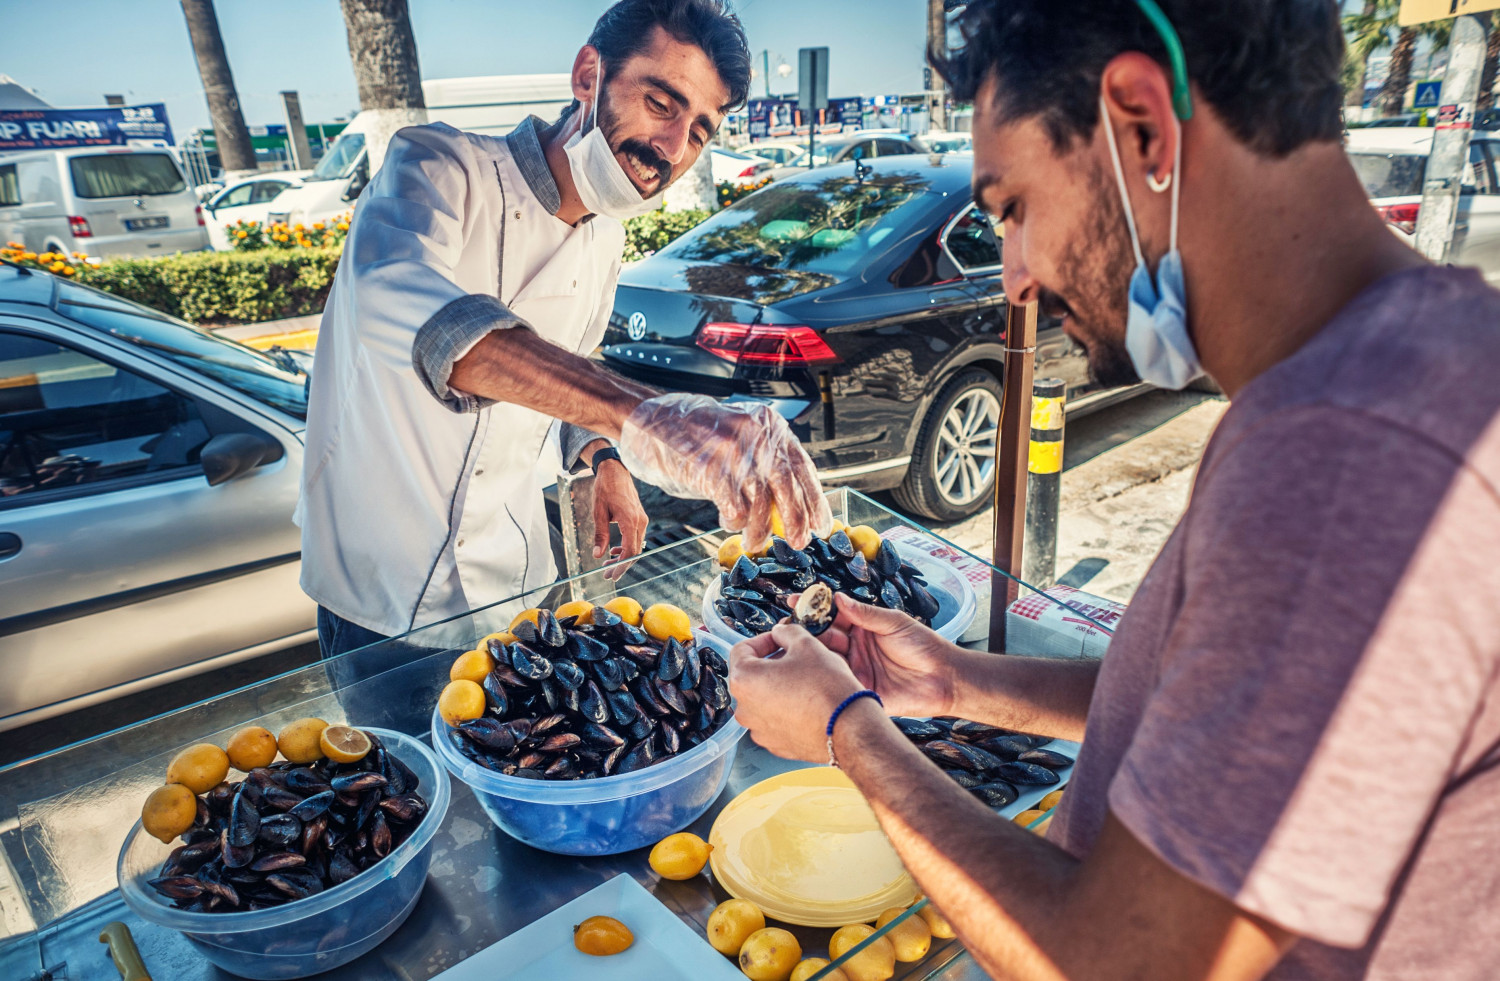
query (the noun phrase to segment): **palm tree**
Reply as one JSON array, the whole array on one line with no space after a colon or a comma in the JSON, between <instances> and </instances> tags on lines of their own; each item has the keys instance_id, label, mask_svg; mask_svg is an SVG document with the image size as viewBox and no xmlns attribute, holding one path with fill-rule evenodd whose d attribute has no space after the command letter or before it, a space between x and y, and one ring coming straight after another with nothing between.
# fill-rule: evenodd
<instances>
[{"instance_id":1,"label":"palm tree","mask_svg":"<svg viewBox=\"0 0 1500 981\"><path fill-rule=\"evenodd\" d=\"M1377 101L1384 116L1398 115L1404 107L1418 40L1426 37L1435 48L1445 46L1451 34L1452 21L1446 20L1402 28L1398 22L1400 0L1366 0L1360 12L1346 15L1343 20L1348 43L1347 52L1346 81L1352 90L1346 102L1351 105L1362 105L1368 59L1373 53L1387 47L1391 49L1389 73Z\"/></svg>"},{"instance_id":2,"label":"palm tree","mask_svg":"<svg viewBox=\"0 0 1500 981\"><path fill-rule=\"evenodd\" d=\"M1410 82L1418 34L1417 27L1406 27L1401 29L1391 53L1388 76L1378 98L1381 114L1386 117L1399 115L1405 107L1406 91Z\"/></svg>"},{"instance_id":3,"label":"palm tree","mask_svg":"<svg viewBox=\"0 0 1500 981\"><path fill-rule=\"evenodd\" d=\"M374 116L374 127L366 133L370 176L378 170L390 138L400 127L427 122L417 51L406 0L340 0L362 109Z\"/></svg>"},{"instance_id":4,"label":"palm tree","mask_svg":"<svg viewBox=\"0 0 1500 981\"><path fill-rule=\"evenodd\" d=\"M1497 73L1497 63L1500 63L1500 19L1491 18L1488 28L1486 56L1482 73L1478 101L1478 109L1482 111L1494 108L1494 89Z\"/></svg>"},{"instance_id":5,"label":"palm tree","mask_svg":"<svg viewBox=\"0 0 1500 981\"><path fill-rule=\"evenodd\" d=\"M226 172L253 171L257 169L251 138L244 120L212 0L180 0L203 83L221 164Z\"/></svg>"},{"instance_id":6,"label":"palm tree","mask_svg":"<svg viewBox=\"0 0 1500 981\"><path fill-rule=\"evenodd\" d=\"M1348 38L1345 75L1346 93L1346 106L1363 107L1369 58L1375 49L1387 42L1383 31L1374 27L1379 0L1365 0L1362 11L1357 14L1349 14L1344 17L1344 27Z\"/></svg>"}]
</instances>

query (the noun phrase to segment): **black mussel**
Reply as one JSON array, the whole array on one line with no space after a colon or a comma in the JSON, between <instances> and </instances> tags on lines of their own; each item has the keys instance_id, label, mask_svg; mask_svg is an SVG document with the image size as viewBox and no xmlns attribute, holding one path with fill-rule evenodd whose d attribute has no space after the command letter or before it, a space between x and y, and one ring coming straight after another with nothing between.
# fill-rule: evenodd
<instances>
[{"instance_id":1,"label":"black mussel","mask_svg":"<svg viewBox=\"0 0 1500 981\"><path fill-rule=\"evenodd\" d=\"M569 750L582 744L583 740L579 735L571 732L560 731L547 735L537 747L539 751L553 753Z\"/></svg>"},{"instance_id":2,"label":"black mussel","mask_svg":"<svg viewBox=\"0 0 1500 981\"><path fill-rule=\"evenodd\" d=\"M510 700L508 692L496 671L491 671L481 683L485 696L487 704L497 715L502 717L508 713Z\"/></svg>"},{"instance_id":3,"label":"black mussel","mask_svg":"<svg viewBox=\"0 0 1500 981\"><path fill-rule=\"evenodd\" d=\"M553 671L552 662L539 652L518 640L509 647L510 664L518 674L533 681L538 681L550 677ZM522 621L523 624L530 621Z\"/></svg>"},{"instance_id":4,"label":"black mussel","mask_svg":"<svg viewBox=\"0 0 1500 981\"><path fill-rule=\"evenodd\" d=\"M793 614L794 621L814 636L818 636L832 626L835 618L834 594L827 586L816 583L803 591L796 604Z\"/></svg>"},{"instance_id":5,"label":"black mussel","mask_svg":"<svg viewBox=\"0 0 1500 981\"><path fill-rule=\"evenodd\" d=\"M659 732L663 753L668 756L677 754L681 747L681 738L677 729L669 725L660 727Z\"/></svg>"},{"instance_id":6,"label":"black mussel","mask_svg":"<svg viewBox=\"0 0 1500 981\"><path fill-rule=\"evenodd\" d=\"M907 611L919 619L926 621L930 621L935 618L940 608L938 602L925 587L909 580L910 590L910 595L907 602Z\"/></svg>"},{"instance_id":7,"label":"black mussel","mask_svg":"<svg viewBox=\"0 0 1500 981\"><path fill-rule=\"evenodd\" d=\"M856 551L845 531L839 530L830 535L826 540L829 549L836 555L846 560L852 557Z\"/></svg>"},{"instance_id":8,"label":"black mussel","mask_svg":"<svg viewBox=\"0 0 1500 981\"><path fill-rule=\"evenodd\" d=\"M700 650L700 657L705 668L714 673L724 676L728 675L728 666L722 655L716 650L710 647L705 647Z\"/></svg>"},{"instance_id":9,"label":"black mussel","mask_svg":"<svg viewBox=\"0 0 1500 981\"><path fill-rule=\"evenodd\" d=\"M626 741L607 726L591 722L584 722L579 729L579 733L587 744L603 748L612 748L623 745Z\"/></svg>"},{"instance_id":10,"label":"black mussel","mask_svg":"<svg viewBox=\"0 0 1500 981\"><path fill-rule=\"evenodd\" d=\"M562 704L565 709L576 714L581 714L581 706L580 693L579 689L573 688L562 688Z\"/></svg>"},{"instance_id":11,"label":"black mussel","mask_svg":"<svg viewBox=\"0 0 1500 981\"><path fill-rule=\"evenodd\" d=\"M1054 741L1052 737L1028 734L1027 738L1031 739L1031 744L1033 748L1041 748Z\"/></svg>"},{"instance_id":12,"label":"black mussel","mask_svg":"<svg viewBox=\"0 0 1500 981\"><path fill-rule=\"evenodd\" d=\"M555 616L550 610L541 609L537 617L537 630L540 641L546 646L552 648L561 648L567 644L567 633L558 622Z\"/></svg>"},{"instance_id":13,"label":"black mussel","mask_svg":"<svg viewBox=\"0 0 1500 981\"><path fill-rule=\"evenodd\" d=\"M578 776L578 772L572 759L565 755L554 760L543 772L544 777L551 779L573 779Z\"/></svg>"},{"instance_id":14,"label":"black mussel","mask_svg":"<svg viewBox=\"0 0 1500 981\"><path fill-rule=\"evenodd\" d=\"M765 597L765 604L774 606L780 598L790 591L788 586L783 582L770 579L763 576L759 576L750 584L753 589L762 593Z\"/></svg>"},{"instance_id":15,"label":"black mussel","mask_svg":"<svg viewBox=\"0 0 1500 981\"><path fill-rule=\"evenodd\" d=\"M995 769L994 776L1019 786L1048 785L1058 783L1060 778L1053 770L1036 764L1016 761L1003 763Z\"/></svg>"},{"instance_id":16,"label":"black mussel","mask_svg":"<svg viewBox=\"0 0 1500 981\"><path fill-rule=\"evenodd\" d=\"M797 569L804 570L811 569L813 564L812 557L790 545L790 543L778 536L773 536L771 542L771 549L776 561L783 565Z\"/></svg>"},{"instance_id":17,"label":"black mussel","mask_svg":"<svg viewBox=\"0 0 1500 981\"><path fill-rule=\"evenodd\" d=\"M896 547L893 543L883 540L871 563L873 569L883 577L890 578L898 576L901 570L902 560Z\"/></svg>"},{"instance_id":18,"label":"black mussel","mask_svg":"<svg viewBox=\"0 0 1500 981\"><path fill-rule=\"evenodd\" d=\"M924 743L920 747L925 754L939 763L951 767L955 767L977 772L992 770L1003 765L1003 761L986 751L967 744L945 739L940 739Z\"/></svg>"},{"instance_id":19,"label":"black mussel","mask_svg":"<svg viewBox=\"0 0 1500 981\"><path fill-rule=\"evenodd\" d=\"M180 872L192 872L202 867L205 863L219 856L220 845L218 837L210 837L183 846L174 853L174 864Z\"/></svg>"},{"instance_id":20,"label":"black mussel","mask_svg":"<svg viewBox=\"0 0 1500 981\"><path fill-rule=\"evenodd\" d=\"M651 681L651 685L658 697L678 715L687 715L688 708L682 692L678 686L672 681L657 677Z\"/></svg>"},{"instance_id":21,"label":"black mussel","mask_svg":"<svg viewBox=\"0 0 1500 981\"><path fill-rule=\"evenodd\" d=\"M184 875L176 875L149 880L147 884L169 899L178 900L194 899L202 895L205 890L204 884L194 876Z\"/></svg>"},{"instance_id":22,"label":"black mussel","mask_svg":"<svg viewBox=\"0 0 1500 981\"><path fill-rule=\"evenodd\" d=\"M328 821L326 813L304 823L300 847L303 854L311 854L328 831Z\"/></svg>"},{"instance_id":23,"label":"black mussel","mask_svg":"<svg viewBox=\"0 0 1500 981\"><path fill-rule=\"evenodd\" d=\"M322 891L323 885L317 876L305 869L289 869L268 875L265 881L269 885L293 899L301 899Z\"/></svg>"},{"instance_id":24,"label":"black mussel","mask_svg":"<svg viewBox=\"0 0 1500 981\"><path fill-rule=\"evenodd\" d=\"M607 630L618 627L623 622L623 617L601 604L595 606L592 612L592 627L596 630Z\"/></svg>"},{"instance_id":25,"label":"black mussel","mask_svg":"<svg viewBox=\"0 0 1500 981\"><path fill-rule=\"evenodd\" d=\"M212 814L220 816L227 816L235 794L235 787L225 781L210 789L205 796L208 808Z\"/></svg>"},{"instance_id":26,"label":"black mussel","mask_svg":"<svg viewBox=\"0 0 1500 981\"><path fill-rule=\"evenodd\" d=\"M732 619L728 619L724 622L739 635L749 638L753 638L758 636L757 632L749 626L737 620Z\"/></svg>"},{"instance_id":27,"label":"black mussel","mask_svg":"<svg viewBox=\"0 0 1500 981\"><path fill-rule=\"evenodd\" d=\"M809 571L799 571L786 579L787 587L793 591L802 591L818 582L817 576L813 573Z\"/></svg>"},{"instance_id":28,"label":"black mussel","mask_svg":"<svg viewBox=\"0 0 1500 981\"><path fill-rule=\"evenodd\" d=\"M878 596L880 603L887 608L900 612L905 612L905 604L902 594L892 581L888 580L881 585Z\"/></svg>"},{"instance_id":29,"label":"black mussel","mask_svg":"<svg viewBox=\"0 0 1500 981\"><path fill-rule=\"evenodd\" d=\"M253 785L262 791L272 785L284 787L285 783L286 771L280 770L273 770L268 767L258 767L253 769L246 775L245 782Z\"/></svg>"},{"instance_id":30,"label":"black mussel","mask_svg":"<svg viewBox=\"0 0 1500 981\"><path fill-rule=\"evenodd\" d=\"M528 718L519 718L511 720L507 723L513 731L518 742L523 741L533 734L538 720Z\"/></svg>"},{"instance_id":31,"label":"black mussel","mask_svg":"<svg viewBox=\"0 0 1500 981\"><path fill-rule=\"evenodd\" d=\"M642 675L642 670L639 664L634 660L628 657L622 657L617 659L621 665L625 678L627 682L633 681Z\"/></svg>"},{"instance_id":32,"label":"black mussel","mask_svg":"<svg viewBox=\"0 0 1500 981\"><path fill-rule=\"evenodd\" d=\"M578 623L578 616L574 615L557 618L557 622L565 631L573 629Z\"/></svg>"},{"instance_id":33,"label":"black mussel","mask_svg":"<svg viewBox=\"0 0 1500 981\"><path fill-rule=\"evenodd\" d=\"M224 865L229 868L241 868L247 866L255 856L256 850L253 843L242 846L234 845L230 840L230 831L227 825L221 834L221 853L220 857Z\"/></svg>"},{"instance_id":34,"label":"black mussel","mask_svg":"<svg viewBox=\"0 0 1500 981\"><path fill-rule=\"evenodd\" d=\"M849 595L863 603L871 605L875 604L877 598L874 592L866 585L861 585L848 590Z\"/></svg>"},{"instance_id":35,"label":"black mussel","mask_svg":"<svg viewBox=\"0 0 1500 981\"><path fill-rule=\"evenodd\" d=\"M715 711L712 706L701 702L691 713L691 730L695 732L702 732L713 727Z\"/></svg>"},{"instance_id":36,"label":"black mussel","mask_svg":"<svg viewBox=\"0 0 1500 981\"><path fill-rule=\"evenodd\" d=\"M1009 730L983 723L964 719L954 720L950 728L952 736L972 742L977 742L995 737L1015 734Z\"/></svg>"},{"instance_id":37,"label":"black mussel","mask_svg":"<svg viewBox=\"0 0 1500 981\"><path fill-rule=\"evenodd\" d=\"M737 600L755 603L764 603L768 598L759 592L752 589L729 587L720 592L724 600ZM725 615L721 611L721 616Z\"/></svg>"},{"instance_id":38,"label":"black mussel","mask_svg":"<svg viewBox=\"0 0 1500 981\"><path fill-rule=\"evenodd\" d=\"M761 574L758 565L747 556L741 555L732 567L729 573L729 580L731 586L743 589L749 587L750 583Z\"/></svg>"},{"instance_id":39,"label":"black mussel","mask_svg":"<svg viewBox=\"0 0 1500 981\"><path fill-rule=\"evenodd\" d=\"M608 658L603 660L589 663L589 667L594 677L605 690L611 692L619 691L625 687L626 683L623 667L624 658Z\"/></svg>"},{"instance_id":40,"label":"black mussel","mask_svg":"<svg viewBox=\"0 0 1500 981\"><path fill-rule=\"evenodd\" d=\"M852 579L862 583L868 583L871 579L871 569L862 552L858 552L845 562L845 571Z\"/></svg>"},{"instance_id":41,"label":"black mussel","mask_svg":"<svg viewBox=\"0 0 1500 981\"><path fill-rule=\"evenodd\" d=\"M726 704L715 712L713 723L716 728L725 725L728 721L734 717L734 710L732 705L727 700L727 686L726 689Z\"/></svg>"},{"instance_id":42,"label":"black mussel","mask_svg":"<svg viewBox=\"0 0 1500 981\"><path fill-rule=\"evenodd\" d=\"M981 778L966 770L945 768L943 772L965 789L973 789L981 784Z\"/></svg>"},{"instance_id":43,"label":"black mussel","mask_svg":"<svg viewBox=\"0 0 1500 981\"><path fill-rule=\"evenodd\" d=\"M971 788L971 792L983 803L992 808L1002 808L1014 802L1020 795L1018 790L1014 785L1002 780L993 780Z\"/></svg>"},{"instance_id":44,"label":"black mussel","mask_svg":"<svg viewBox=\"0 0 1500 981\"><path fill-rule=\"evenodd\" d=\"M780 619L780 615L773 615L761 606L740 601L729 601L734 621L748 627L757 634L769 631Z\"/></svg>"},{"instance_id":45,"label":"black mussel","mask_svg":"<svg viewBox=\"0 0 1500 981\"><path fill-rule=\"evenodd\" d=\"M728 706L730 702L730 695L728 687L724 680L716 672L705 673L698 689L698 693L704 705L716 712Z\"/></svg>"},{"instance_id":46,"label":"black mussel","mask_svg":"<svg viewBox=\"0 0 1500 981\"><path fill-rule=\"evenodd\" d=\"M758 566L759 577L773 581L785 589L784 581L802 571L797 567L783 564L772 559L761 561Z\"/></svg>"},{"instance_id":47,"label":"black mussel","mask_svg":"<svg viewBox=\"0 0 1500 981\"><path fill-rule=\"evenodd\" d=\"M226 827L227 835L225 840L228 844L241 848L253 845L258 835L260 824L260 815L254 802L245 785L241 784L233 799L228 823Z\"/></svg>"},{"instance_id":48,"label":"black mussel","mask_svg":"<svg viewBox=\"0 0 1500 981\"><path fill-rule=\"evenodd\" d=\"M661 650L656 670L656 678L665 681L674 681L679 677L683 670L686 651L685 646L674 637L669 637L663 646Z\"/></svg>"},{"instance_id":49,"label":"black mussel","mask_svg":"<svg viewBox=\"0 0 1500 981\"><path fill-rule=\"evenodd\" d=\"M393 836L384 812L378 810L370 821L369 836L370 848L377 857L382 858L389 854L393 844Z\"/></svg>"},{"instance_id":50,"label":"black mussel","mask_svg":"<svg viewBox=\"0 0 1500 981\"><path fill-rule=\"evenodd\" d=\"M521 754L516 760L518 767L528 769L542 770L546 765L550 764L552 757L535 750Z\"/></svg>"},{"instance_id":51,"label":"black mussel","mask_svg":"<svg viewBox=\"0 0 1500 981\"><path fill-rule=\"evenodd\" d=\"M273 784L262 792L262 800L265 806L273 811L282 812L288 811L304 799L304 795Z\"/></svg>"},{"instance_id":52,"label":"black mussel","mask_svg":"<svg viewBox=\"0 0 1500 981\"><path fill-rule=\"evenodd\" d=\"M539 684L539 691L545 702L548 711L554 712L565 706L563 694L566 690L553 678L543 679Z\"/></svg>"},{"instance_id":53,"label":"black mussel","mask_svg":"<svg viewBox=\"0 0 1500 981\"><path fill-rule=\"evenodd\" d=\"M510 752L517 742L514 731L506 724L492 717L485 716L479 718L460 722L457 729L468 739L479 746L503 755Z\"/></svg>"},{"instance_id":54,"label":"black mussel","mask_svg":"<svg viewBox=\"0 0 1500 981\"><path fill-rule=\"evenodd\" d=\"M1018 759L1022 754L1030 751L1031 747L1027 737L1016 734L1008 733L976 741L975 745L993 754L1002 760L1008 762Z\"/></svg>"},{"instance_id":55,"label":"black mussel","mask_svg":"<svg viewBox=\"0 0 1500 981\"><path fill-rule=\"evenodd\" d=\"M575 631L569 634L568 645L568 650L572 657L579 661L588 662L595 662L611 656L611 648L608 644L594 636Z\"/></svg>"},{"instance_id":56,"label":"black mussel","mask_svg":"<svg viewBox=\"0 0 1500 981\"><path fill-rule=\"evenodd\" d=\"M426 814L428 806L425 800L415 795L406 795L395 797L389 797L379 801L378 806L392 820L402 824L409 824L418 820Z\"/></svg>"},{"instance_id":57,"label":"black mussel","mask_svg":"<svg viewBox=\"0 0 1500 981\"><path fill-rule=\"evenodd\" d=\"M528 779L541 780L545 779L542 771L532 768L517 768L514 772L508 775L523 779Z\"/></svg>"},{"instance_id":58,"label":"black mussel","mask_svg":"<svg viewBox=\"0 0 1500 981\"><path fill-rule=\"evenodd\" d=\"M628 726L636 720L642 714L632 693L628 691L611 691L605 696L613 719L619 726Z\"/></svg>"},{"instance_id":59,"label":"black mussel","mask_svg":"<svg viewBox=\"0 0 1500 981\"><path fill-rule=\"evenodd\" d=\"M702 664L698 650L694 647L687 646L684 653L683 669L677 680L678 688L684 692L695 691L701 681Z\"/></svg>"},{"instance_id":60,"label":"black mussel","mask_svg":"<svg viewBox=\"0 0 1500 981\"><path fill-rule=\"evenodd\" d=\"M529 732L529 736L534 740L556 730L567 722L567 715L558 711L535 720Z\"/></svg>"},{"instance_id":61,"label":"black mussel","mask_svg":"<svg viewBox=\"0 0 1500 981\"><path fill-rule=\"evenodd\" d=\"M657 760L651 739L643 739L630 748L621 759L617 768L618 773L629 773L647 767Z\"/></svg>"},{"instance_id":62,"label":"black mussel","mask_svg":"<svg viewBox=\"0 0 1500 981\"><path fill-rule=\"evenodd\" d=\"M892 721L904 735L913 740L926 740L946 737L948 730L926 719L903 717L893 717Z\"/></svg>"},{"instance_id":63,"label":"black mussel","mask_svg":"<svg viewBox=\"0 0 1500 981\"><path fill-rule=\"evenodd\" d=\"M589 680L579 691L579 712L584 718L596 723L602 724L610 718L610 709L604 693L594 680Z\"/></svg>"},{"instance_id":64,"label":"black mussel","mask_svg":"<svg viewBox=\"0 0 1500 981\"><path fill-rule=\"evenodd\" d=\"M290 814L275 814L261 820L257 838L260 842L275 847L286 847L299 840L302 832L302 821Z\"/></svg>"},{"instance_id":65,"label":"black mussel","mask_svg":"<svg viewBox=\"0 0 1500 981\"><path fill-rule=\"evenodd\" d=\"M628 744L622 742L621 744L609 752L601 766L602 775L613 775L617 770L620 762L628 751Z\"/></svg>"},{"instance_id":66,"label":"black mussel","mask_svg":"<svg viewBox=\"0 0 1500 981\"><path fill-rule=\"evenodd\" d=\"M508 688L530 688L531 680L522 676L511 667L509 661L510 656L508 646L502 645L495 649L496 666L490 674L503 685Z\"/></svg>"},{"instance_id":67,"label":"black mussel","mask_svg":"<svg viewBox=\"0 0 1500 981\"><path fill-rule=\"evenodd\" d=\"M1033 749L1021 754L1018 758L1019 762L1039 765L1054 770L1058 770L1071 766L1074 762L1073 758L1054 751L1043 749Z\"/></svg>"},{"instance_id":68,"label":"black mussel","mask_svg":"<svg viewBox=\"0 0 1500 981\"><path fill-rule=\"evenodd\" d=\"M300 793L304 797L330 789L330 784L324 776L311 768L302 767L286 770L283 785L287 788Z\"/></svg>"},{"instance_id":69,"label":"black mussel","mask_svg":"<svg viewBox=\"0 0 1500 981\"><path fill-rule=\"evenodd\" d=\"M643 714L626 727L625 731L627 736L634 740L641 740L649 738L655 730L655 724L651 718Z\"/></svg>"},{"instance_id":70,"label":"black mussel","mask_svg":"<svg viewBox=\"0 0 1500 981\"><path fill-rule=\"evenodd\" d=\"M206 829L213 819L213 816L210 811L206 802L200 797L196 802L193 828L198 829Z\"/></svg>"},{"instance_id":71,"label":"black mussel","mask_svg":"<svg viewBox=\"0 0 1500 981\"><path fill-rule=\"evenodd\" d=\"M287 812L306 823L327 812L334 802L335 795L334 791L330 790L310 796Z\"/></svg>"},{"instance_id":72,"label":"black mussel","mask_svg":"<svg viewBox=\"0 0 1500 981\"><path fill-rule=\"evenodd\" d=\"M619 649L637 666L648 671L654 670L659 659L659 650L651 644L622 644Z\"/></svg>"},{"instance_id":73,"label":"black mussel","mask_svg":"<svg viewBox=\"0 0 1500 981\"><path fill-rule=\"evenodd\" d=\"M554 677L564 688L575 689L580 688L586 679L582 668L574 661L564 659L554 661Z\"/></svg>"},{"instance_id":74,"label":"black mussel","mask_svg":"<svg viewBox=\"0 0 1500 981\"><path fill-rule=\"evenodd\" d=\"M540 633L536 623L529 618L518 621L512 628L510 632L515 639L529 645L538 645L542 643Z\"/></svg>"},{"instance_id":75,"label":"black mussel","mask_svg":"<svg viewBox=\"0 0 1500 981\"><path fill-rule=\"evenodd\" d=\"M671 707L661 698L656 689L653 676L646 676L635 681L629 686L631 691L636 697L637 705L645 712L658 717L665 716L671 713Z\"/></svg>"},{"instance_id":76,"label":"black mussel","mask_svg":"<svg viewBox=\"0 0 1500 981\"><path fill-rule=\"evenodd\" d=\"M239 906L241 902L239 895L233 885L226 881L228 877L223 869L217 868L215 864L211 864L200 870L197 877L206 895L210 894L228 906L235 907ZM246 865L250 859L246 859Z\"/></svg>"},{"instance_id":77,"label":"black mussel","mask_svg":"<svg viewBox=\"0 0 1500 981\"><path fill-rule=\"evenodd\" d=\"M352 878L360 872L359 867L351 858L346 847L341 847L334 852L329 862L329 877L334 884L340 884Z\"/></svg>"},{"instance_id":78,"label":"black mussel","mask_svg":"<svg viewBox=\"0 0 1500 981\"><path fill-rule=\"evenodd\" d=\"M307 858L298 852L286 851L264 853L249 864L250 871L259 872L273 872L291 868L300 867L307 863Z\"/></svg>"},{"instance_id":79,"label":"black mussel","mask_svg":"<svg viewBox=\"0 0 1500 981\"><path fill-rule=\"evenodd\" d=\"M331 782L334 791L340 793L361 793L365 791L386 787L388 783L387 779L378 773L365 771L345 774L333 778Z\"/></svg>"}]
</instances>

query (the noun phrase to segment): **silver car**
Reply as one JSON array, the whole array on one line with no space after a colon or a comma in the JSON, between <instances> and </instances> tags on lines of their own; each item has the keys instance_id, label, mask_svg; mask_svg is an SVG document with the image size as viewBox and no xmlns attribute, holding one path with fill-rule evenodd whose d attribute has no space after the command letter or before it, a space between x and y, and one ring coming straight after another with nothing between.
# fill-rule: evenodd
<instances>
[{"instance_id":1,"label":"silver car","mask_svg":"<svg viewBox=\"0 0 1500 981\"><path fill-rule=\"evenodd\" d=\"M315 638L315 607L299 588L300 536L292 521L302 464L307 376L292 362L250 349L144 307L42 272L0 266L0 731Z\"/></svg>"}]
</instances>

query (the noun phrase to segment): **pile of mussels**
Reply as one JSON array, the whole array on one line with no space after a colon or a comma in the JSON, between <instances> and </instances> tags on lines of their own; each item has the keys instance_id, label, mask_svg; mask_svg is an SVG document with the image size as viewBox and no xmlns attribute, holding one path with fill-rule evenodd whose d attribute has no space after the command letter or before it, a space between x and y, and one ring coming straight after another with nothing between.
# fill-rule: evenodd
<instances>
[{"instance_id":1,"label":"pile of mussels","mask_svg":"<svg viewBox=\"0 0 1500 981\"><path fill-rule=\"evenodd\" d=\"M325 760L303 766L281 761L250 771L242 782L223 782L198 798L198 819L149 885L178 908L196 912L237 912L268 908L307 897L351 879L385 857L414 831L428 811L428 802L417 792L419 777L368 733L373 748L362 760L344 765Z\"/></svg>"},{"instance_id":2,"label":"pile of mussels","mask_svg":"<svg viewBox=\"0 0 1500 981\"><path fill-rule=\"evenodd\" d=\"M1057 771L1073 765L1073 758L1042 747L1051 742L1050 738L1025 734L968 720L944 717L925 719L894 717L897 727L949 776L990 808L1003 808L1019 798L1023 788L1059 783Z\"/></svg>"},{"instance_id":3,"label":"pile of mussels","mask_svg":"<svg viewBox=\"0 0 1500 981\"><path fill-rule=\"evenodd\" d=\"M674 638L659 642L602 606L594 606L591 623L582 624L572 617L558 618L542 609L535 624L525 620L513 627L514 644L488 641L496 666L481 684L487 701L486 714L448 729L457 749L467 757L506 776L536 779L588 779L635 771L665 760L706 740L734 715L727 683L728 665L712 648L697 649Z\"/></svg>"},{"instance_id":4,"label":"pile of mussels","mask_svg":"<svg viewBox=\"0 0 1500 981\"><path fill-rule=\"evenodd\" d=\"M797 596L815 583L823 583L833 591L846 593L862 602L904 612L929 625L940 609L918 569L902 558L893 542L883 541L872 560L856 548L842 529L823 539L814 537L804 550L795 549L781 537L772 537L769 554L757 560L743 554L720 578L720 595L714 604L715 611L733 629L750 638L766 632L787 615Z\"/></svg>"}]
</instances>

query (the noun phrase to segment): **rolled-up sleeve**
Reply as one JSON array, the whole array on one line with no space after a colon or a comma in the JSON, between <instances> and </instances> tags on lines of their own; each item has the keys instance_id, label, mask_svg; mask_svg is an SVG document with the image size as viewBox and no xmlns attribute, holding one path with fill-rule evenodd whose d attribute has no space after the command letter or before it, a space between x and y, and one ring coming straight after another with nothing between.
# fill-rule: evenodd
<instances>
[{"instance_id":1,"label":"rolled-up sleeve","mask_svg":"<svg viewBox=\"0 0 1500 981\"><path fill-rule=\"evenodd\" d=\"M596 440L603 440L610 442L606 437L580 426L569 423L562 423L560 429L560 438L564 468L572 468L579 460L583 449Z\"/></svg>"},{"instance_id":2,"label":"rolled-up sleeve","mask_svg":"<svg viewBox=\"0 0 1500 981\"><path fill-rule=\"evenodd\" d=\"M466 136L443 123L402 129L391 139L383 165L361 197L345 253L346 275L354 276L353 291L358 309L352 323L359 340L376 358L399 370L413 369L432 396L454 412L474 412L493 402L448 387L452 366L490 331L524 324L496 296L468 293L455 283L454 271L469 231L467 210L475 189L471 183L476 172Z\"/></svg>"}]
</instances>

